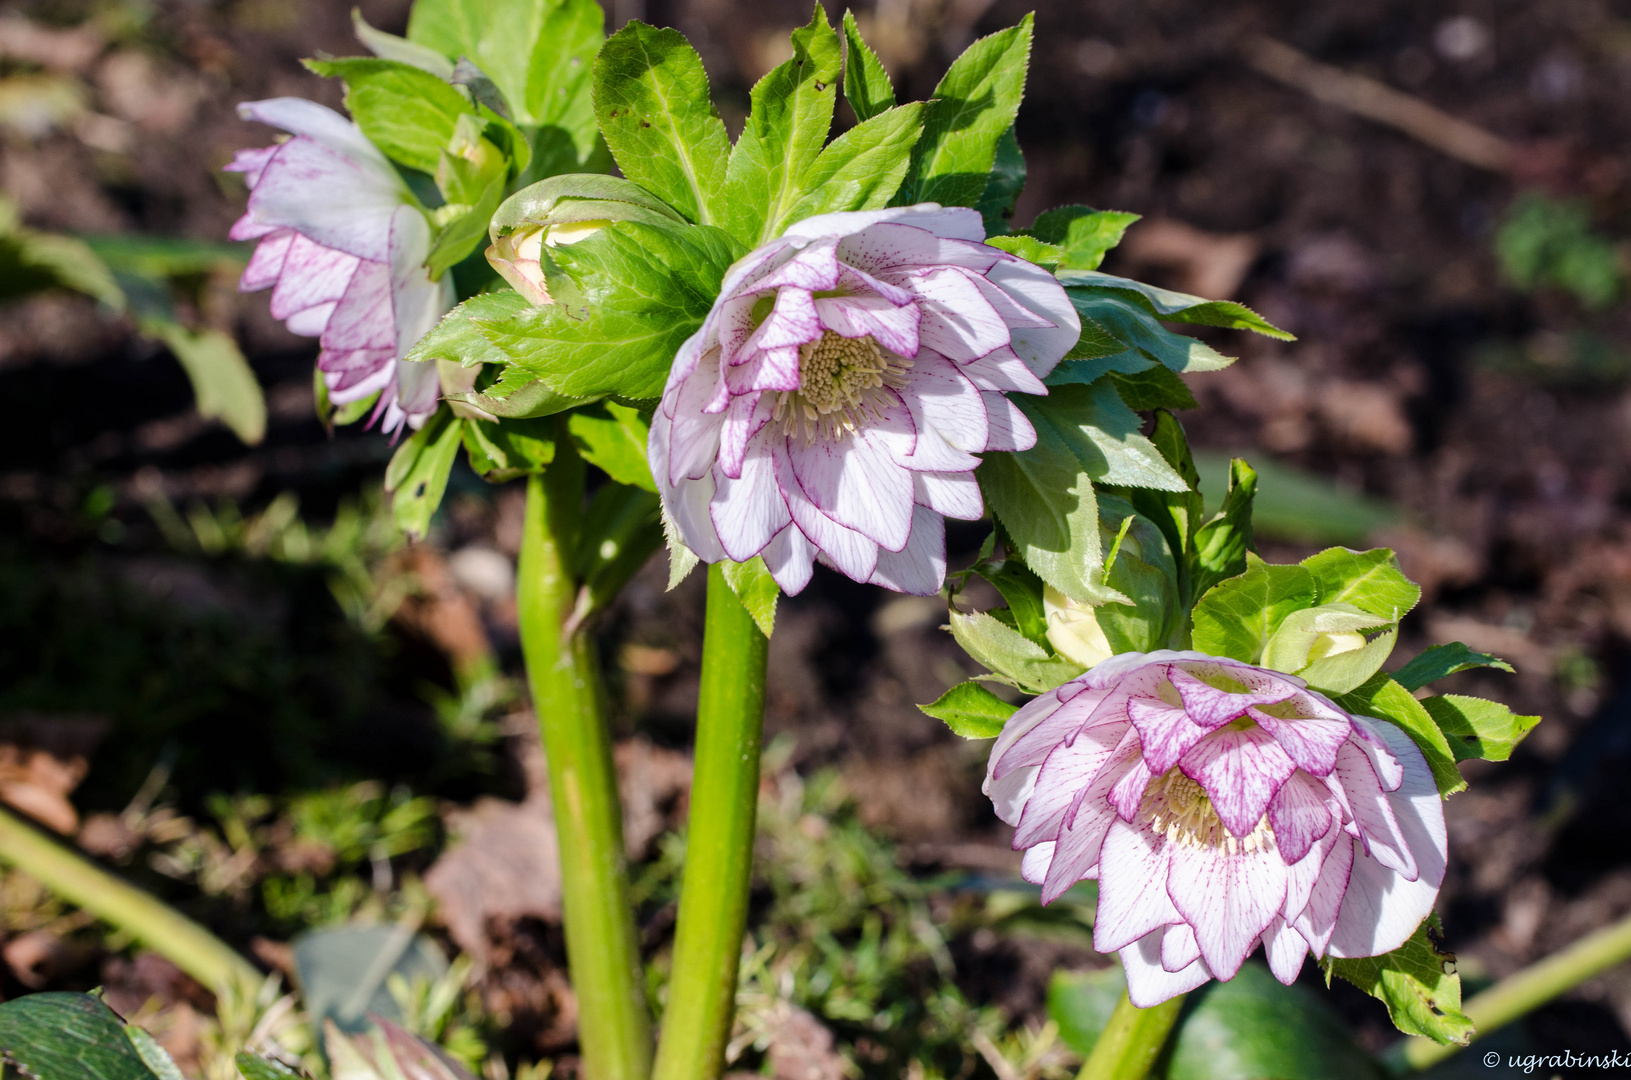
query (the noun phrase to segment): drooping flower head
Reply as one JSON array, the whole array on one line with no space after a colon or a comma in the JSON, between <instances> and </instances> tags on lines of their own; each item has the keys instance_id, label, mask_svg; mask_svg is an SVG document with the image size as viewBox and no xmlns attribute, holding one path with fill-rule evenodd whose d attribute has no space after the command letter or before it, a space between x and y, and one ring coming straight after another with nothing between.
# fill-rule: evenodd
<instances>
[{"instance_id":1,"label":"drooping flower head","mask_svg":"<svg viewBox=\"0 0 1631 1080\"><path fill-rule=\"evenodd\" d=\"M1079 338L1080 321L1059 283L1047 271L985 244L980 215L973 210L926 204L889 210L827 214L799 222L731 267L704 326L679 350L651 428L648 456L668 513L685 543L705 561L763 559L780 587L793 594L807 585L817 558L855 579L910 593L932 594L945 577L944 517L977 519L984 509L973 471L983 450L1024 450L1035 444L1035 430L1005 393L1046 394L1042 380Z\"/></svg>"},{"instance_id":2,"label":"drooping flower head","mask_svg":"<svg viewBox=\"0 0 1631 1080\"><path fill-rule=\"evenodd\" d=\"M1440 795L1422 754L1405 732L1391 723L1348 714L1293 676L1199 653L1163 651L1119 654L1014 713L992 750L985 787L1001 818L1015 827L1014 848L1025 849L1023 872L1049 903L1083 878L1098 880L1095 949L1120 952L1133 1004L1146 1008L1215 978L1229 980L1259 943L1275 976L1289 986L1307 956L1379 956L1401 946L1429 914L1445 872L1446 836Z\"/></svg>"},{"instance_id":3,"label":"drooping flower head","mask_svg":"<svg viewBox=\"0 0 1631 1080\"><path fill-rule=\"evenodd\" d=\"M274 146L239 151L228 170L244 173L251 190L247 210L231 231L232 239L260 241L239 283L241 292L272 288L271 311L295 333L320 338L319 366L330 400L339 406L380 394L374 416L388 433L419 425L435 410L439 394L436 365L400 359L454 304L451 277L432 282L424 265L430 250L430 227L399 174L356 125L324 106L293 97L242 104L240 116L289 131L294 137Z\"/></svg>"}]
</instances>

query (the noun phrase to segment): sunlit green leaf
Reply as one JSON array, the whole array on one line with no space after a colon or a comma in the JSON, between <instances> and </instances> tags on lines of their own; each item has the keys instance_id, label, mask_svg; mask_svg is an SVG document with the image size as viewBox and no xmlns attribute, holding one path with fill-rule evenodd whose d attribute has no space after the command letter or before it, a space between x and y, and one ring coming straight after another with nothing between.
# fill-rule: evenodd
<instances>
[{"instance_id":1,"label":"sunlit green leaf","mask_svg":"<svg viewBox=\"0 0 1631 1080\"><path fill-rule=\"evenodd\" d=\"M465 420L462 437L471 468L490 482L498 482L541 471L555 458L555 422L546 419L508 419L497 422L478 420Z\"/></svg>"},{"instance_id":2,"label":"sunlit green leaf","mask_svg":"<svg viewBox=\"0 0 1631 1080\"><path fill-rule=\"evenodd\" d=\"M71 1080L159 1080L126 1034L121 1019L99 999L81 993L51 992L28 995L0 1004L0 1059L33 1077Z\"/></svg>"},{"instance_id":3,"label":"sunlit green leaf","mask_svg":"<svg viewBox=\"0 0 1631 1080\"><path fill-rule=\"evenodd\" d=\"M776 607L780 590L761 557L756 556L749 561L740 563L727 560L721 564L726 581L753 618L760 631L768 638L773 632Z\"/></svg>"},{"instance_id":4,"label":"sunlit green leaf","mask_svg":"<svg viewBox=\"0 0 1631 1080\"><path fill-rule=\"evenodd\" d=\"M884 111L850 129L825 147L801 182L802 198L783 215L780 228L814 215L842 211L879 209L887 205L897 189L910 161L911 149L921 135L923 104L914 102Z\"/></svg>"},{"instance_id":5,"label":"sunlit green leaf","mask_svg":"<svg viewBox=\"0 0 1631 1080\"><path fill-rule=\"evenodd\" d=\"M895 106L895 97L893 87L887 72L875 53L862 38L853 13L846 11L843 22L843 31L846 49L844 77L844 93L859 121L863 122Z\"/></svg>"},{"instance_id":6,"label":"sunlit green leaf","mask_svg":"<svg viewBox=\"0 0 1631 1080\"><path fill-rule=\"evenodd\" d=\"M974 739L993 738L1000 734L1007 719L1017 710L1018 706L1004 701L978 682L968 681L952 687L931 704L917 706L922 712L946 723L953 733L963 738Z\"/></svg>"},{"instance_id":7,"label":"sunlit green leaf","mask_svg":"<svg viewBox=\"0 0 1631 1080\"><path fill-rule=\"evenodd\" d=\"M959 645L975 660L1020 689L1033 694L1043 693L1081 674L1085 669L1079 664L1057 657L989 614L951 611L949 616L952 632Z\"/></svg>"},{"instance_id":8,"label":"sunlit green leaf","mask_svg":"<svg viewBox=\"0 0 1631 1080\"><path fill-rule=\"evenodd\" d=\"M649 423L645 415L632 408L612 402L605 402L597 407L573 412L568 419L568 427L580 453L589 461L620 483L640 488L655 493L657 489L647 462L647 443L649 435Z\"/></svg>"},{"instance_id":9,"label":"sunlit green leaf","mask_svg":"<svg viewBox=\"0 0 1631 1080\"><path fill-rule=\"evenodd\" d=\"M1092 270L1072 269L1059 272L1060 281L1068 288L1082 288L1101 295L1114 295L1161 319L1201 325L1248 330L1282 340L1294 340L1294 336L1273 325L1244 305L1228 301L1212 301Z\"/></svg>"},{"instance_id":10,"label":"sunlit green leaf","mask_svg":"<svg viewBox=\"0 0 1631 1080\"><path fill-rule=\"evenodd\" d=\"M1016 203L1027 179L1026 162L1012 127L999 140L992 169L984 192L975 207L981 214L987 236L994 236L1007 232Z\"/></svg>"},{"instance_id":11,"label":"sunlit green leaf","mask_svg":"<svg viewBox=\"0 0 1631 1080\"><path fill-rule=\"evenodd\" d=\"M308 67L321 76L342 78L347 84L346 108L366 136L387 155L407 166L433 174L461 115L475 112L475 106L447 82L419 68L391 60L372 58L344 58L306 61Z\"/></svg>"},{"instance_id":12,"label":"sunlit green leaf","mask_svg":"<svg viewBox=\"0 0 1631 1080\"><path fill-rule=\"evenodd\" d=\"M1484 699L1452 694L1422 698L1421 705L1443 733L1457 761L1476 759L1495 761L1507 761L1515 747L1540 721L1542 717L1519 715L1503 704Z\"/></svg>"},{"instance_id":13,"label":"sunlit green leaf","mask_svg":"<svg viewBox=\"0 0 1631 1080\"><path fill-rule=\"evenodd\" d=\"M1447 796L1465 788L1466 784L1455 764L1456 758L1445 735L1433 718L1410 692L1385 673L1378 673L1351 692L1332 696L1335 702L1349 713L1383 719L1393 722L1409 734L1423 754L1441 794Z\"/></svg>"},{"instance_id":14,"label":"sunlit green leaf","mask_svg":"<svg viewBox=\"0 0 1631 1080\"><path fill-rule=\"evenodd\" d=\"M1247 564L1248 553L1253 546L1257 475L1243 459L1234 459L1227 475L1227 488L1220 509L1196 531L1188 560L1191 592L1197 598L1203 596L1215 583L1243 572Z\"/></svg>"},{"instance_id":15,"label":"sunlit green leaf","mask_svg":"<svg viewBox=\"0 0 1631 1080\"><path fill-rule=\"evenodd\" d=\"M1493 668L1510 673L1515 670L1509 663L1492 655L1473 651L1460 642L1436 645L1424 650L1392 675L1406 689L1413 691L1448 675L1477 668Z\"/></svg>"},{"instance_id":16,"label":"sunlit green leaf","mask_svg":"<svg viewBox=\"0 0 1631 1080\"><path fill-rule=\"evenodd\" d=\"M462 427L465 422L454 418L450 409L442 408L427 421L422 428L403 441L387 467L384 488L393 495L392 506L394 519L401 530L412 537L424 537L446 489L447 480L462 440Z\"/></svg>"},{"instance_id":17,"label":"sunlit green leaf","mask_svg":"<svg viewBox=\"0 0 1631 1080\"><path fill-rule=\"evenodd\" d=\"M1196 650L1255 664L1261 661L1267 643L1290 613L1316 604L1319 595L1312 573L1300 566L1271 565L1248 553L1246 571L1211 588L1198 598L1193 613L1193 639Z\"/></svg>"},{"instance_id":18,"label":"sunlit green leaf","mask_svg":"<svg viewBox=\"0 0 1631 1080\"><path fill-rule=\"evenodd\" d=\"M1323 962L1328 979L1337 975L1384 1002L1396 1027L1407 1034L1423 1036L1445 1045L1467 1045L1473 1034L1473 1023L1461 1012L1461 987L1453 955L1441 950L1436 942L1437 918L1432 915L1400 949L1382 956L1352 959L1329 958Z\"/></svg>"},{"instance_id":19,"label":"sunlit green leaf","mask_svg":"<svg viewBox=\"0 0 1631 1080\"><path fill-rule=\"evenodd\" d=\"M1421 589L1403 575L1392 549L1380 548L1359 552L1344 548L1331 548L1304 559L1301 564L1313 574L1320 591L1320 602L1351 604L1363 611L1397 622L1416 604L1421 594Z\"/></svg>"}]
</instances>

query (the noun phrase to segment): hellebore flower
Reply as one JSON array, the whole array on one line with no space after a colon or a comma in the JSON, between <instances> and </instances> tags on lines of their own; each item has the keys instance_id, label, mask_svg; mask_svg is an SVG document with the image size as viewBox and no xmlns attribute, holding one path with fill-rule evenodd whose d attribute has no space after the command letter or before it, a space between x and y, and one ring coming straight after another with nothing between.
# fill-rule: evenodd
<instances>
[{"instance_id":1,"label":"hellebore flower","mask_svg":"<svg viewBox=\"0 0 1631 1080\"><path fill-rule=\"evenodd\" d=\"M1430 912L1445 871L1446 835L1440 796L1422 754L1405 732L1391 723L1348 714L1293 676L1199 653L1162 651L1118 655L1015 712L993 748L985 788L1001 818L1016 827L1013 847L1026 850L1022 874L1051 902L1082 878L1099 882L1094 948L1121 955L1133 1004L1146 1008L1214 979L1228 980L1260 942L1274 975L1289 986L1306 956L1378 956L1401 946Z\"/></svg>"},{"instance_id":2,"label":"hellebore flower","mask_svg":"<svg viewBox=\"0 0 1631 1080\"><path fill-rule=\"evenodd\" d=\"M805 219L733 265L702 328L680 348L652 425L647 454L668 514L684 543L706 562L762 557L781 588L795 594L808 583L817 558L854 579L909 593L933 594L945 577L944 518L977 519L984 509L973 471L983 450L1024 450L1035 444L1035 430L1004 393L1046 394L1042 380L1079 338L1080 321L1058 281L1042 269L985 244L980 215L971 209L922 205L878 211L835 213Z\"/></svg>"},{"instance_id":3,"label":"hellebore flower","mask_svg":"<svg viewBox=\"0 0 1631 1080\"><path fill-rule=\"evenodd\" d=\"M260 241L240 281L240 292L272 287L271 312L295 333L319 338L322 349L317 363L332 403L347 404L380 394L374 414L388 433L419 426L436 408L440 392L436 365L400 359L454 304L451 277L432 282L424 265L430 250L430 227L398 173L356 125L326 107L302 99L280 98L240 105L240 116L289 131L294 137L269 147L239 151L228 170L245 173L250 189L247 211L231 230L232 239Z\"/></svg>"}]
</instances>

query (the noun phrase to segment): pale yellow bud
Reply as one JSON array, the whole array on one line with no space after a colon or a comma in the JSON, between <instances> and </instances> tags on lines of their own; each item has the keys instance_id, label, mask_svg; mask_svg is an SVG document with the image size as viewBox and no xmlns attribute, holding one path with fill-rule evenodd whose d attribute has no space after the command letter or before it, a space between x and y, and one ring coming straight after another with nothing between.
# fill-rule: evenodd
<instances>
[{"instance_id":1,"label":"pale yellow bud","mask_svg":"<svg viewBox=\"0 0 1631 1080\"><path fill-rule=\"evenodd\" d=\"M1044 588L1043 596L1047 638L1057 653L1089 669L1108 658L1114 653L1098 621L1093 607L1077 603L1050 586Z\"/></svg>"},{"instance_id":2,"label":"pale yellow bud","mask_svg":"<svg viewBox=\"0 0 1631 1080\"><path fill-rule=\"evenodd\" d=\"M1310 649L1308 658L1309 662L1364 648L1368 641L1362 632L1352 630L1322 632L1316 636Z\"/></svg>"},{"instance_id":3,"label":"pale yellow bud","mask_svg":"<svg viewBox=\"0 0 1631 1080\"><path fill-rule=\"evenodd\" d=\"M595 220L518 229L498 238L485 252L490 265L513 287L535 305L547 305L554 302L548 291L543 249L579 243L610 224L610 220Z\"/></svg>"}]
</instances>

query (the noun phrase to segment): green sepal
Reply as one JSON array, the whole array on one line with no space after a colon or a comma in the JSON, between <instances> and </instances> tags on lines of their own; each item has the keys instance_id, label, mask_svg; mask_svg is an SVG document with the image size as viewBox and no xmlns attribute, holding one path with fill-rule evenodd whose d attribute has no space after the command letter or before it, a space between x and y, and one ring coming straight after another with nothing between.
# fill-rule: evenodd
<instances>
[{"instance_id":1,"label":"green sepal","mask_svg":"<svg viewBox=\"0 0 1631 1080\"><path fill-rule=\"evenodd\" d=\"M1144 357L1182 373L1220 370L1234 364L1234 358L1223 354L1198 339L1169 330L1152 314L1118 294L1103 290L1089 290L1067 287L1067 293L1083 322L1084 329L1090 323L1120 345L1116 352L1132 348ZM1091 351L1096 355L1110 355L1110 345L1095 338ZM1084 348L1079 342L1077 348L1066 354L1066 359L1077 359ZM1077 272L1063 272L1058 275L1064 281Z\"/></svg>"},{"instance_id":2,"label":"green sepal","mask_svg":"<svg viewBox=\"0 0 1631 1080\"><path fill-rule=\"evenodd\" d=\"M469 255L486 238L489 219L504 197L506 177L502 171L490 178L481 196L464 211L443 225L438 232L426 261L427 270L432 278L436 278ZM444 151L443 160L448 159Z\"/></svg>"},{"instance_id":3,"label":"green sepal","mask_svg":"<svg viewBox=\"0 0 1631 1080\"><path fill-rule=\"evenodd\" d=\"M1516 714L1504 704L1475 697L1449 694L1420 699L1420 704L1443 733L1457 761L1476 759L1495 761L1508 761L1513 750L1542 719L1537 715L1529 716Z\"/></svg>"},{"instance_id":4,"label":"green sepal","mask_svg":"<svg viewBox=\"0 0 1631 1080\"><path fill-rule=\"evenodd\" d=\"M862 38L853 13L846 10L842 25L846 53L843 83L845 97L861 123L895 106L896 99L891 79L876 54Z\"/></svg>"},{"instance_id":5,"label":"green sepal","mask_svg":"<svg viewBox=\"0 0 1631 1080\"><path fill-rule=\"evenodd\" d=\"M1019 24L975 41L952 64L935 89L926 109L924 132L913 151L912 163L893 205L934 202L949 206L975 206L985 194L1002 137L1012 126L1023 95L1033 29L1034 16L1028 13Z\"/></svg>"},{"instance_id":6,"label":"green sepal","mask_svg":"<svg viewBox=\"0 0 1631 1080\"><path fill-rule=\"evenodd\" d=\"M760 631L769 639L773 631L776 606L780 590L761 557L757 555L750 560L740 563L727 560L721 564L725 580L753 618Z\"/></svg>"},{"instance_id":7,"label":"green sepal","mask_svg":"<svg viewBox=\"0 0 1631 1080\"><path fill-rule=\"evenodd\" d=\"M985 580L996 588L1008 606L989 613L1011 625L1026 638L1051 653L1053 649L1046 636L1046 621L1043 603L1043 585L1041 579L1018 559L1007 559L1002 561L982 560L971 567L969 572ZM1008 617L1002 617L1005 609Z\"/></svg>"},{"instance_id":8,"label":"green sepal","mask_svg":"<svg viewBox=\"0 0 1631 1080\"><path fill-rule=\"evenodd\" d=\"M305 61L307 67L320 76L342 78L346 84L345 106L365 136L388 156L406 166L434 175L443 149L452 139L459 116L476 112L474 104L449 83L420 68L398 61L375 58L343 58Z\"/></svg>"},{"instance_id":9,"label":"green sepal","mask_svg":"<svg viewBox=\"0 0 1631 1080\"><path fill-rule=\"evenodd\" d=\"M1261 664L1265 647L1289 614L1317 603L1318 593L1313 575L1303 566L1267 564L1254 554L1246 554L1247 570L1217 584L1200 595L1193 610L1193 641L1195 650L1252 664Z\"/></svg>"},{"instance_id":10,"label":"green sepal","mask_svg":"<svg viewBox=\"0 0 1631 1080\"><path fill-rule=\"evenodd\" d=\"M498 483L529 474L541 472L554 459L556 426L554 420L546 419L507 419L496 422L472 419L466 420L463 426L463 441L471 468L489 482Z\"/></svg>"},{"instance_id":11,"label":"green sepal","mask_svg":"<svg viewBox=\"0 0 1631 1080\"><path fill-rule=\"evenodd\" d=\"M1097 294L1116 297L1134 305L1150 315L1165 320L1232 329L1243 329L1281 340L1295 340L1294 336L1270 323L1260 315L1243 305L1229 301L1212 301L1092 270L1071 269L1059 271L1058 277L1067 288L1083 289Z\"/></svg>"},{"instance_id":12,"label":"green sepal","mask_svg":"<svg viewBox=\"0 0 1631 1080\"><path fill-rule=\"evenodd\" d=\"M419 430L403 441L387 466L384 489L393 495L392 512L397 526L411 538L421 538L428 532L429 524L443 497L457 450L461 444L464 421L454 417L450 409L441 407Z\"/></svg>"},{"instance_id":13,"label":"green sepal","mask_svg":"<svg viewBox=\"0 0 1631 1080\"><path fill-rule=\"evenodd\" d=\"M993 616L985 613L964 613L953 611L948 615L952 632L957 642L974 660L988 668L996 679L1032 694L1044 693L1083 673L1086 669L1080 665L1056 656Z\"/></svg>"},{"instance_id":14,"label":"green sepal","mask_svg":"<svg viewBox=\"0 0 1631 1080\"><path fill-rule=\"evenodd\" d=\"M1045 243L1032 236L1020 233L1009 235L989 235L985 242L990 245L1025 260L1041 266L1052 272L1057 265L1061 250L1057 246ZM1124 347L1117 342L1117 351Z\"/></svg>"},{"instance_id":15,"label":"green sepal","mask_svg":"<svg viewBox=\"0 0 1631 1080\"><path fill-rule=\"evenodd\" d=\"M1253 546L1252 509L1257 483L1257 475L1243 459L1235 458L1231 463L1228 488L1219 511L1196 531L1189 555L1189 570L1191 594L1199 599L1217 583L1242 572L1247 564L1248 554Z\"/></svg>"},{"instance_id":16,"label":"green sepal","mask_svg":"<svg viewBox=\"0 0 1631 1080\"><path fill-rule=\"evenodd\" d=\"M568 429L581 456L620 483L656 493L657 488L647 461L647 444L649 436L648 416L633 408L608 401L593 407L572 412L567 419Z\"/></svg>"},{"instance_id":17,"label":"green sepal","mask_svg":"<svg viewBox=\"0 0 1631 1080\"><path fill-rule=\"evenodd\" d=\"M1349 713L1392 721L1407 733L1422 752L1442 796L1448 796L1466 788L1466 783L1456 767L1456 759L1444 733L1419 701L1406 689L1385 673L1378 673L1351 692L1331 696L1334 702Z\"/></svg>"},{"instance_id":18,"label":"green sepal","mask_svg":"<svg viewBox=\"0 0 1631 1080\"><path fill-rule=\"evenodd\" d=\"M1462 1011L1461 988L1454 955L1440 948L1441 933L1437 915L1433 913L1401 948L1381 956L1350 959L1327 957L1322 963L1328 986L1333 976L1340 977L1386 1004L1395 1027L1406 1034L1422 1036L1442 1045L1466 1046L1475 1032L1471 1021Z\"/></svg>"},{"instance_id":19,"label":"green sepal","mask_svg":"<svg viewBox=\"0 0 1631 1080\"><path fill-rule=\"evenodd\" d=\"M602 485L592 498L584 518L575 561L578 575L589 594L589 610L599 610L615 598L628 579L639 570L662 543L661 506L656 494L643 489L616 482Z\"/></svg>"},{"instance_id":20,"label":"green sepal","mask_svg":"<svg viewBox=\"0 0 1631 1080\"><path fill-rule=\"evenodd\" d=\"M994 738L1000 734L1008 718L1017 711L1018 706L1004 701L978 682L970 680L952 687L931 704L918 706L921 712L944 722L953 733L965 739L983 739Z\"/></svg>"},{"instance_id":21,"label":"green sepal","mask_svg":"<svg viewBox=\"0 0 1631 1080\"><path fill-rule=\"evenodd\" d=\"M636 184L622 178L590 173L571 173L551 177L520 189L503 201L491 218L488 235L494 240L519 228L602 220L633 220L655 225L684 225L684 220L667 204Z\"/></svg>"},{"instance_id":22,"label":"green sepal","mask_svg":"<svg viewBox=\"0 0 1631 1080\"><path fill-rule=\"evenodd\" d=\"M1437 680L1459 672L1480 668L1491 668L1511 673L1515 670L1509 663L1492 655L1473 651L1460 641L1446 644L1436 645L1424 650L1393 674L1394 678L1409 690L1414 691Z\"/></svg>"},{"instance_id":23,"label":"green sepal","mask_svg":"<svg viewBox=\"0 0 1631 1080\"><path fill-rule=\"evenodd\" d=\"M1347 603L1332 603L1302 609L1289 614L1268 641L1262 660L1264 666L1298 675L1315 688L1328 693L1344 693L1359 687L1378 671L1391 652L1397 638L1397 624L1389 618L1372 614ZM1367 638L1361 647L1312 658L1311 653L1322 635L1339 634L1361 634Z\"/></svg>"}]
</instances>

